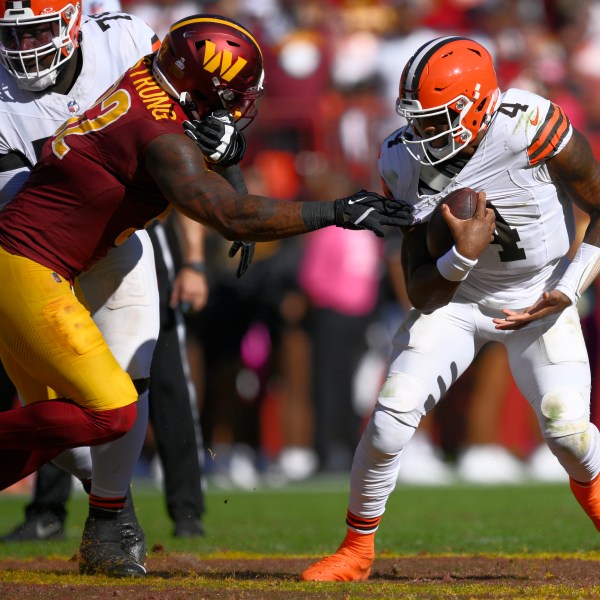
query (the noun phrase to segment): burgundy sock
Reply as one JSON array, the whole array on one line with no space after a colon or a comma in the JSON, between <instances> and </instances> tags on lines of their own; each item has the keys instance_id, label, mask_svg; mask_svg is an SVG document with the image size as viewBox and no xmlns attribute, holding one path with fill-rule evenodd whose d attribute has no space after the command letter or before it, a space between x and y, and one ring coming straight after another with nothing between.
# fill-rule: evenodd
<instances>
[{"instance_id":1,"label":"burgundy sock","mask_svg":"<svg viewBox=\"0 0 600 600\"><path fill-rule=\"evenodd\" d=\"M90 494L89 499L90 514L94 513L95 515L108 512L109 513L115 514L123 509L125 504L126 496L106 498L97 496L93 494Z\"/></svg>"}]
</instances>

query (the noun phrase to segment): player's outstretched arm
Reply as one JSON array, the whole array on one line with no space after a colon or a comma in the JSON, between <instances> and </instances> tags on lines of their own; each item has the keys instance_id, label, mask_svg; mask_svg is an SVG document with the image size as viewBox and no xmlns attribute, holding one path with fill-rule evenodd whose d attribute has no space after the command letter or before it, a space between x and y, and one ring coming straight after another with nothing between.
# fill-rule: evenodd
<instances>
[{"instance_id":1,"label":"player's outstretched arm","mask_svg":"<svg viewBox=\"0 0 600 600\"><path fill-rule=\"evenodd\" d=\"M366 229L383 236L383 225L399 226L409 224L412 219L409 208L371 192L364 191L349 197L331 201L294 203L250 194L238 194L223 177L206 169L203 156L196 144L182 134L166 134L158 137L147 146L144 157L146 167L167 199L185 215L210 227L229 240L267 241L296 235L331 225L352 229Z\"/></svg>"}]
</instances>

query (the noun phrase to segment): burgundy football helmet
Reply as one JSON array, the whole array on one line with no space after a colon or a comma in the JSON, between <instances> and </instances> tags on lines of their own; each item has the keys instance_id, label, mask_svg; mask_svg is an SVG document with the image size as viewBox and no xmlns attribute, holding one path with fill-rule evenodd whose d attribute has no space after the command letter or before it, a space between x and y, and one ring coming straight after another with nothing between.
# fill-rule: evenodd
<instances>
[{"instance_id":1,"label":"burgundy football helmet","mask_svg":"<svg viewBox=\"0 0 600 600\"><path fill-rule=\"evenodd\" d=\"M264 73L262 53L256 41L247 29L235 21L219 15L199 14L181 20L172 25L155 57L153 64L153 73L159 83L170 95L177 99L190 118L199 119L219 109L227 109L238 123L238 129L243 129L256 115L255 101L263 94Z\"/></svg>"}]
</instances>

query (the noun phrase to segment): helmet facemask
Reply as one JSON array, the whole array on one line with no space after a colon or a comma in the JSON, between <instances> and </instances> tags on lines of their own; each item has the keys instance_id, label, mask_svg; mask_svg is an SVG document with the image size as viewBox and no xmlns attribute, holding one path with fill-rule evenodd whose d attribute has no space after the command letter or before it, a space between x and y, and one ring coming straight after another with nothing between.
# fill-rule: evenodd
<instances>
[{"instance_id":1,"label":"helmet facemask","mask_svg":"<svg viewBox=\"0 0 600 600\"><path fill-rule=\"evenodd\" d=\"M442 106L429 109L422 109L418 100L404 101L398 100L396 104L396 112L407 120L415 136L414 140L403 137L403 141L412 157L426 164L433 165L443 161L457 153L471 142L473 135L462 123L464 117L474 104L465 97L461 96ZM427 134L427 125L423 121L432 119L436 121L434 134ZM442 146L434 142L446 139L446 144ZM415 146L421 146L422 152L415 151Z\"/></svg>"},{"instance_id":2,"label":"helmet facemask","mask_svg":"<svg viewBox=\"0 0 600 600\"><path fill-rule=\"evenodd\" d=\"M80 26L81 16L80 5L70 3L52 12L46 12L53 9L44 8L41 14L35 14L33 8L7 9L0 20L0 61L8 72L17 80L19 87L33 91L40 91L56 83L59 70L73 55L78 44L77 38ZM23 42L28 36L31 40L28 48L22 50ZM2 2L5 6L10 3Z\"/></svg>"}]
</instances>

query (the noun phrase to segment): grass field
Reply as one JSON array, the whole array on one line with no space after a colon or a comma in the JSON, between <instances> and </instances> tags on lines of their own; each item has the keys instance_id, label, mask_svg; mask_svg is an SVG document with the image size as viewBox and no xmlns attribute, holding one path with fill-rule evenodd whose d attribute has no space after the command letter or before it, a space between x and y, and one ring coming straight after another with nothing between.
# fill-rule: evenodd
<instances>
[{"instance_id":1,"label":"grass field","mask_svg":"<svg viewBox=\"0 0 600 600\"><path fill-rule=\"evenodd\" d=\"M508 590L506 595L487 587L483 593L476 589L480 582L471 576L464 579L472 587L465 596L458 595L453 581L444 582L442 572L435 592L423 590L424 581L418 582L416 594L398 587L408 585L403 574L390 583L384 575L374 591L372 583L348 584L312 584L296 582L296 576L312 559L333 552L345 534L344 520L348 496L347 478L324 478L279 489L263 488L248 492L209 489L207 493L206 536L199 540L190 541L173 539L162 494L152 486L139 483L133 487L138 516L146 532L152 574L152 558L186 557L196 566L189 571L202 571L203 562L215 559L293 559L289 566L261 576L260 567L251 569L252 576L244 575L242 566L237 583L234 567L223 577L210 577L201 584L209 587L199 597L239 598L280 597L272 594L280 591L293 598L325 590L328 597L390 597L402 592L402 597L577 598L600 597L600 589L586 581L585 589L561 589L558 580L537 596ZM403 559L411 557L478 556L526 558L556 557L581 559L590 562L600 576L600 539L571 494L568 485L533 485L488 487L461 485L435 488L399 486L389 500L377 540L378 559ZM9 569L4 561L18 559L25 563L46 556L66 563L77 551L86 510L86 497L79 493L70 501L67 538L63 541L0 546L0 597L9 598L15 585L19 586L23 575L19 565ZM162 591L156 598L187 598L186 589L197 589L185 579L207 573L182 574L178 565L179 576L160 571L160 577L148 577L145 585L157 585ZM21 520L26 497L0 496L0 532L7 531ZM51 598L52 583L44 578L56 574L56 567L28 570L40 576L43 595L30 597ZM64 585L99 583L102 578L78 577L75 564L61 579ZM179 581L178 593L169 596L163 589L166 580L172 585ZM106 580L99 588L119 589L125 583ZM223 581L229 581L235 591L223 587ZM391 584L393 591L384 591ZM494 578L491 571L486 579Z\"/></svg>"}]
</instances>

